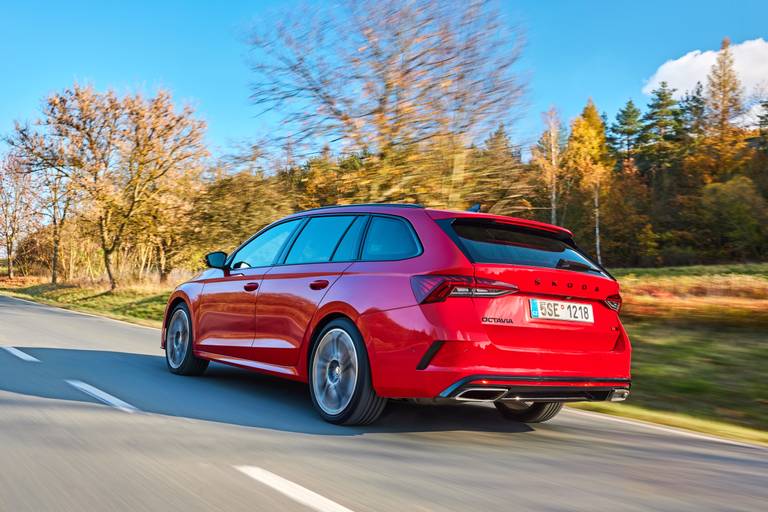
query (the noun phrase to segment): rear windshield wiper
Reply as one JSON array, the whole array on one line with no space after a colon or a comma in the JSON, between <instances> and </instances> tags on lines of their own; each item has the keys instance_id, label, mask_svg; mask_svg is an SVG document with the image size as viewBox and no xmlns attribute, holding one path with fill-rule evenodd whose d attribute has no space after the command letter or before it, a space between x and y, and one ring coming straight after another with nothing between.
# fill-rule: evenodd
<instances>
[{"instance_id":1,"label":"rear windshield wiper","mask_svg":"<svg viewBox=\"0 0 768 512\"><path fill-rule=\"evenodd\" d=\"M560 259L557 263L556 268L561 269L577 271L582 272L588 272L592 271L603 274L601 271L583 263L576 261L564 259Z\"/></svg>"}]
</instances>

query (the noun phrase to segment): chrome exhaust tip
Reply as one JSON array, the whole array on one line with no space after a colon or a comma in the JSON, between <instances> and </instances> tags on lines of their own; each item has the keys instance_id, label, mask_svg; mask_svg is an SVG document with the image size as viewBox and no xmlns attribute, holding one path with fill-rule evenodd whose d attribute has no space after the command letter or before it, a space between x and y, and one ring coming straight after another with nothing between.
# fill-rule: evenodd
<instances>
[{"instance_id":1,"label":"chrome exhaust tip","mask_svg":"<svg viewBox=\"0 0 768 512\"><path fill-rule=\"evenodd\" d=\"M460 401L472 401L483 402L496 401L506 394L507 389L471 387L473 388L467 388L459 392L454 398Z\"/></svg>"},{"instance_id":2,"label":"chrome exhaust tip","mask_svg":"<svg viewBox=\"0 0 768 512\"><path fill-rule=\"evenodd\" d=\"M629 389L616 389L611 392L610 396L609 401L614 402L624 401L628 398L630 393Z\"/></svg>"}]
</instances>

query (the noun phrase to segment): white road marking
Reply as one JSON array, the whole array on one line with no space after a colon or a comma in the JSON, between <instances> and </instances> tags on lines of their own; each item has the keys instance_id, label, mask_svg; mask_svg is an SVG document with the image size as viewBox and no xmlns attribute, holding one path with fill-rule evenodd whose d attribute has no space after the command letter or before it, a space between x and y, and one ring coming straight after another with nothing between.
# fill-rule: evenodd
<instances>
[{"instance_id":1,"label":"white road marking","mask_svg":"<svg viewBox=\"0 0 768 512\"><path fill-rule=\"evenodd\" d=\"M236 469L257 481L272 488L297 502L302 504L318 512L352 512L351 510L297 484L259 467L253 466L235 466Z\"/></svg>"},{"instance_id":2,"label":"white road marking","mask_svg":"<svg viewBox=\"0 0 768 512\"><path fill-rule=\"evenodd\" d=\"M608 414L580 410L572 408L565 409L568 413L573 414L592 417L592 418L621 423L677 435L743 447L752 448L766 449L766 447L761 445L741 442L721 437L701 434L686 430L672 427L668 427L640 420L625 419Z\"/></svg>"},{"instance_id":3,"label":"white road marking","mask_svg":"<svg viewBox=\"0 0 768 512\"><path fill-rule=\"evenodd\" d=\"M3 346L2 349L22 360L29 362L40 362L40 360L22 351L10 346Z\"/></svg>"},{"instance_id":4,"label":"white road marking","mask_svg":"<svg viewBox=\"0 0 768 512\"><path fill-rule=\"evenodd\" d=\"M127 413L133 413L138 411L138 409L132 405L125 402L97 388L79 380L65 380L68 384L102 402L112 407Z\"/></svg>"}]
</instances>

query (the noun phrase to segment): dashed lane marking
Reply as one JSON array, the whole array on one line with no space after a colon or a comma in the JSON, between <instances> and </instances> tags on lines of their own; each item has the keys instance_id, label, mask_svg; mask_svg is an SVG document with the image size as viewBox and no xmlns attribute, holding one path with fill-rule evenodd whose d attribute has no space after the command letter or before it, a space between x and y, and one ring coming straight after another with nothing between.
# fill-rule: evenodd
<instances>
[{"instance_id":1,"label":"dashed lane marking","mask_svg":"<svg viewBox=\"0 0 768 512\"><path fill-rule=\"evenodd\" d=\"M133 413L138 411L138 409L132 405L89 384L78 380L66 380L67 383L77 389L116 409L129 413Z\"/></svg>"},{"instance_id":2,"label":"dashed lane marking","mask_svg":"<svg viewBox=\"0 0 768 512\"><path fill-rule=\"evenodd\" d=\"M278 475L256 466L235 466L236 469L255 480L277 491L299 503L318 512L352 512L351 510L335 502Z\"/></svg>"},{"instance_id":3,"label":"dashed lane marking","mask_svg":"<svg viewBox=\"0 0 768 512\"><path fill-rule=\"evenodd\" d=\"M3 346L2 349L20 359L27 362L40 362L40 360L14 347L8 346Z\"/></svg>"}]
</instances>

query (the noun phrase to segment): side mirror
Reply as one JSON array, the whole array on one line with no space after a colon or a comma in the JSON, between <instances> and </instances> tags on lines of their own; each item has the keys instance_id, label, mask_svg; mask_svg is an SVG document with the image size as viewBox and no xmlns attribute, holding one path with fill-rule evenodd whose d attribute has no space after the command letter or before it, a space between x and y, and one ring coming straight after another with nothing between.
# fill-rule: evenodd
<instances>
[{"instance_id":1,"label":"side mirror","mask_svg":"<svg viewBox=\"0 0 768 512\"><path fill-rule=\"evenodd\" d=\"M224 269L227 256L226 252L217 251L206 254L205 259L205 263L209 268Z\"/></svg>"}]
</instances>

